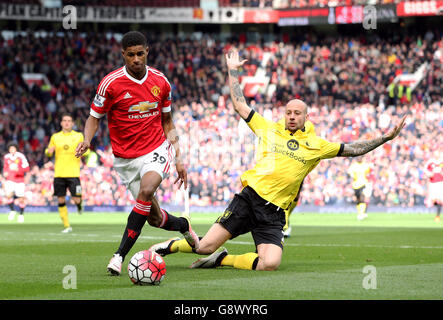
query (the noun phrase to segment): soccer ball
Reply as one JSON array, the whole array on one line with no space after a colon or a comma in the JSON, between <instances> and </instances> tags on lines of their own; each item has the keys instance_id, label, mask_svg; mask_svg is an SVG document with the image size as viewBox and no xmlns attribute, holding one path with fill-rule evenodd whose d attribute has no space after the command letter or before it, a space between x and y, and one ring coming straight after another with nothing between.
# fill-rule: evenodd
<instances>
[{"instance_id":1,"label":"soccer ball","mask_svg":"<svg viewBox=\"0 0 443 320\"><path fill-rule=\"evenodd\" d=\"M144 250L136 253L130 260L128 266L128 274L130 279L134 284L141 285L158 285L164 279L166 272L166 268L165 263L162 257L156 253L148 250Z\"/></svg>"}]
</instances>

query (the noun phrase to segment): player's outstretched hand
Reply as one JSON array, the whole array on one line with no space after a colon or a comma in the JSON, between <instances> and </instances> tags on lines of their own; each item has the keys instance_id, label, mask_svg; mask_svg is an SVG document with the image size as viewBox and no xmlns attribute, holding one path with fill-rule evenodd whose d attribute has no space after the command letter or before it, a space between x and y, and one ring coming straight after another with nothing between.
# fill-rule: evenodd
<instances>
[{"instance_id":1,"label":"player's outstretched hand","mask_svg":"<svg viewBox=\"0 0 443 320\"><path fill-rule=\"evenodd\" d=\"M229 70L233 69L237 69L245 64L246 61L247 63L247 59L245 59L241 61L239 59L239 54L237 50L235 49L230 49L228 53L225 55L226 59L227 67L228 65Z\"/></svg>"},{"instance_id":2,"label":"player's outstretched hand","mask_svg":"<svg viewBox=\"0 0 443 320\"><path fill-rule=\"evenodd\" d=\"M406 115L401 119L400 123L395 126L391 129L384 135L385 139L390 140L395 139L393 138L397 137L400 132L404 127L406 123L405 122L407 115Z\"/></svg>"},{"instance_id":3,"label":"player's outstretched hand","mask_svg":"<svg viewBox=\"0 0 443 320\"><path fill-rule=\"evenodd\" d=\"M178 160L177 159L176 166L176 170L178 174L178 176L174 183L175 185L178 181L179 183L178 189L179 188L180 190L181 185L184 184L184 188L187 189L187 172L182 163Z\"/></svg>"},{"instance_id":4,"label":"player's outstretched hand","mask_svg":"<svg viewBox=\"0 0 443 320\"><path fill-rule=\"evenodd\" d=\"M76 154L74 155L78 158L82 156L90 147L90 144L84 141L83 141L79 143L76 149Z\"/></svg>"}]
</instances>

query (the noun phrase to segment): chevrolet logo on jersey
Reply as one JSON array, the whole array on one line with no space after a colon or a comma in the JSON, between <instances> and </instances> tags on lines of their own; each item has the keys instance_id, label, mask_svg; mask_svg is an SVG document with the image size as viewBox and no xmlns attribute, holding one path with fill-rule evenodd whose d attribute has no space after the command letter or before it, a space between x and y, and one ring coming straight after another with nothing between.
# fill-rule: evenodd
<instances>
[{"instance_id":1,"label":"chevrolet logo on jersey","mask_svg":"<svg viewBox=\"0 0 443 320\"><path fill-rule=\"evenodd\" d=\"M152 102L146 101L144 102L140 102L139 104L130 106L128 112L134 112L145 113L153 109L157 108L158 102Z\"/></svg>"}]
</instances>

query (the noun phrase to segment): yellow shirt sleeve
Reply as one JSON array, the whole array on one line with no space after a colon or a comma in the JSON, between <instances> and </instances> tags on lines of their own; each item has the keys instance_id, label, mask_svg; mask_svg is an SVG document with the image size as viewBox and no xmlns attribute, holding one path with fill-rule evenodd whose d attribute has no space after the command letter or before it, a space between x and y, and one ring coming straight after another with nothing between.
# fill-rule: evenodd
<instances>
[{"instance_id":1,"label":"yellow shirt sleeve","mask_svg":"<svg viewBox=\"0 0 443 320\"><path fill-rule=\"evenodd\" d=\"M339 143L330 142L321 138L318 138L318 140L320 148L320 159L327 159L332 158L338 156L339 152L343 149L343 144Z\"/></svg>"},{"instance_id":2,"label":"yellow shirt sleeve","mask_svg":"<svg viewBox=\"0 0 443 320\"><path fill-rule=\"evenodd\" d=\"M253 110L252 110L250 114L246 120L245 120L247 124L251 129L257 136L263 136L267 130L275 124L275 123L266 119L258 113Z\"/></svg>"}]
</instances>

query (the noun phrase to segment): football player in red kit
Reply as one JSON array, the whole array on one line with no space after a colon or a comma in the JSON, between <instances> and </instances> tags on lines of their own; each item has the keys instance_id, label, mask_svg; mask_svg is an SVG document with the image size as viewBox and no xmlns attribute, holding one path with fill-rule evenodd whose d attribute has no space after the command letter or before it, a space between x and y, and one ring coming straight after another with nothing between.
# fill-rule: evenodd
<instances>
[{"instance_id":1,"label":"football player in red kit","mask_svg":"<svg viewBox=\"0 0 443 320\"><path fill-rule=\"evenodd\" d=\"M8 152L4 157L3 161L4 165L3 170L3 174L6 179L5 184L5 193L8 204L10 208L10 213L8 217L9 220L13 220L16 214L14 207L14 202L15 198L18 198L18 205L20 209L19 215L16 222L23 223L24 221L24 210L26 206L25 191L25 185L24 181L25 177L25 173L29 171L29 164L25 156L17 150L18 146L14 143L10 143L8 146Z\"/></svg>"},{"instance_id":2,"label":"football player in red kit","mask_svg":"<svg viewBox=\"0 0 443 320\"><path fill-rule=\"evenodd\" d=\"M155 193L161 182L169 172L171 166L174 162L178 176L175 182L187 188L187 173L180 159L180 150L171 112L171 87L166 77L159 71L147 65L147 57L149 50L145 36L138 31L130 31L122 37L122 53L125 65L104 77L100 83L90 109L90 114L85 124L84 141L79 144L76 151L77 158L87 151L96 132L101 118L107 115L111 143L114 156L114 168L135 199L136 203L128 218L126 227L119 247L111 259L107 267L111 275L120 275L123 260L135 243L146 221L152 226L174 231L180 231L191 246L197 248L200 240L192 229L188 218L173 216L160 207L155 197Z\"/></svg>"},{"instance_id":3,"label":"football player in red kit","mask_svg":"<svg viewBox=\"0 0 443 320\"><path fill-rule=\"evenodd\" d=\"M431 204L435 206L437 211L434 221L438 223L440 220L441 208L443 204L443 154L438 150L434 152L433 157L427 162L425 166L427 175L429 179L428 184L428 198Z\"/></svg>"}]
</instances>

